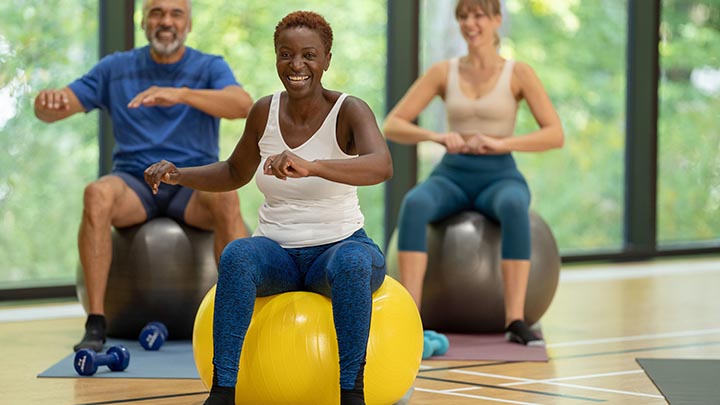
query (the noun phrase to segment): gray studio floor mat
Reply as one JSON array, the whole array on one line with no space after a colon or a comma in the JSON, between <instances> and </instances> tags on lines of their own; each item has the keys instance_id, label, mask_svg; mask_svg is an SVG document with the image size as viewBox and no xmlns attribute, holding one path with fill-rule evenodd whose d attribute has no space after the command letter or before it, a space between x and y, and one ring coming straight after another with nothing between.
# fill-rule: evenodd
<instances>
[{"instance_id":1,"label":"gray studio floor mat","mask_svg":"<svg viewBox=\"0 0 720 405\"><path fill-rule=\"evenodd\" d=\"M647 359L635 359L670 404L674 405L697 404L720 404L720 360L692 359Z\"/></svg>"},{"instance_id":2,"label":"gray studio floor mat","mask_svg":"<svg viewBox=\"0 0 720 405\"><path fill-rule=\"evenodd\" d=\"M38 375L39 378L146 378L173 379L199 379L199 375L195 366L191 341L166 341L158 351L145 351L137 341L112 339L105 345L105 352L110 346L120 344L125 346L130 352L130 362L128 368L119 372L112 372L105 366L99 367L97 373L88 377L81 376L76 373L73 366L74 353L70 354Z\"/></svg>"}]
</instances>

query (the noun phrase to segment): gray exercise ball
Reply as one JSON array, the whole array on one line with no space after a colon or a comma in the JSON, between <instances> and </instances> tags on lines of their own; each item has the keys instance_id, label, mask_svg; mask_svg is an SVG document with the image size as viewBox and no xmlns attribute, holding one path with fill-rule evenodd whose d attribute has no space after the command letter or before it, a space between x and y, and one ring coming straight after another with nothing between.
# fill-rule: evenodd
<instances>
[{"instance_id":1,"label":"gray exercise ball","mask_svg":"<svg viewBox=\"0 0 720 405\"><path fill-rule=\"evenodd\" d=\"M141 329L150 321L159 321L167 326L170 339L191 339L196 310L208 290L217 282L217 269L213 249L213 233L179 223L170 218L159 217L140 225L112 230L113 257L109 275L105 303L108 336L136 340ZM87 312L88 302L82 269L79 265L77 275L77 296Z\"/></svg>"},{"instance_id":2,"label":"gray exercise ball","mask_svg":"<svg viewBox=\"0 0 720 405\"><path fill-rule=\"evenodd\" d=\"M428 250L428 265L423 291L421 315L424 328L453 333L495 333L504 331L505 316L503 284L501 265L501 234L499 225L475 211L466 211L429 225L427 234ZM559 281L560 257L555 239L549 227L538 214L530 211L531 239L531 268L528 283L524 317L531 326L538 321L550 305ZM399 279L397 259L397 236L395 231L388 248L387 261L388 274Z\"/></svg>"}]
</instances>

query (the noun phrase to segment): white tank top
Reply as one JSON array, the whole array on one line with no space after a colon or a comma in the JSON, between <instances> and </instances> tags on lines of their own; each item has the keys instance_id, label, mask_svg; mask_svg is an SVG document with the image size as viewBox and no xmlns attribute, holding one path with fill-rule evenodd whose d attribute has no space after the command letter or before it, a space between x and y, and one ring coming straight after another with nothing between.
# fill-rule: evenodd
<instances>
[{"instance_id":1,"label":"white tank top","mask_svg":"<svg viewBox=\"0 0 720 405\"><path fill-rule=\"evenodd\" d=\"M261 162L255 174L257 187L266 197L259 210L258 223L254 236L265 236L277 242L284 248L295 248L312 246L335 242L345 239L364 226L364 218L360 210L356 187L316 177L278 179L274 176L263 174L263 167L267 157L288 150L308 161L319 159L349 159L357 156L344 153L337 142L336 130L337 116L347 93L340 96L320 127L306 142L295 148L290 148L285 142L280 131L279 120L280 91L272 96L266 128L259 142Z\"/></svg>"},{"instance_id":2,"label":"white tank top","mask_svg":"<svg viewBox=\"0 0 720 405\"><path fill-rule=\"evenodd\" d=\"M449 63L449 67L445 98L445 103L447 114L448 128L452 131L464 134L484 133L490 135L507 137L513 135L518 107L518 103L512 93L511 82L514 60L506 60L501 73L493 89L488 93L476 99L472 99L466 96L462 91L459 84L459 58L452 58Z\"/></svg>"}]
</instances>

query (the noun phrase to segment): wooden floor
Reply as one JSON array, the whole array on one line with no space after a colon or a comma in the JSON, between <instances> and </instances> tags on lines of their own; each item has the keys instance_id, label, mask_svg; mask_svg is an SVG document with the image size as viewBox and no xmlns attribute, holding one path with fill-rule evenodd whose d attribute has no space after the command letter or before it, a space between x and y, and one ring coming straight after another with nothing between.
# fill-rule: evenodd
<instances>
[{"instance_id":1,"label":"wooden floor","mask_svg":"<svg viewBox=\"0 0 720 405\"><path fill-rule=\"evenodd\" d=\"M522 404L665 404L665 400L637 363L636 358L720 358L720 273L720 259L691 259L622 265L605 265L564 268L560 285L552 305L542 320L542 329L548 343L549 363L481 363L424 361L409 404L426 405L499 403ZM53 319L25 320L11 319L18 313L51 313L63 307L62 303L45 303L26 308L20 305L0 307L0 404L200 404L207 395L200 380L82 379L37 379L36 375L68 354L70 348L78 339L84 320L78 316ZM77 304L65 303L66 308L76 308Z\"/></svg>"}]
</instances>

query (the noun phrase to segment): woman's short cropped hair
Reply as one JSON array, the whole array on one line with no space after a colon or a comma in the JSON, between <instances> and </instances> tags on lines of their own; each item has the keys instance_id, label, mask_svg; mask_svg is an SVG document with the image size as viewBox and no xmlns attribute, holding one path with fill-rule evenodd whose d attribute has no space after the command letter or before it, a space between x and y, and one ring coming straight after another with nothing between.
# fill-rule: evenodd
<instances>
[{"instance_id":1,"label":"woman's short cropped hair","mask_svg":"<svg viewBox=\"0 0 720 405\"><path fill-rule=\"evenodd\" d=\"M330 53L332 45L333 37L332 29L327 21L320 14L310 11L295 11L284 17L276 26L274 34L274 43L276 47L280 31L292 28L304 27L318 32L325 48L325 53Z\"/></svg>"}]
</instances>

